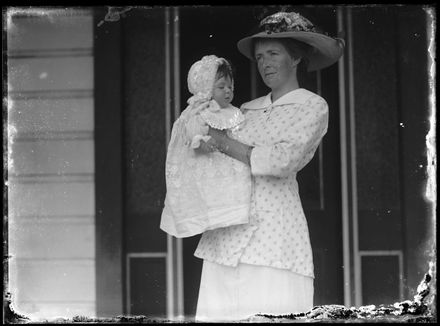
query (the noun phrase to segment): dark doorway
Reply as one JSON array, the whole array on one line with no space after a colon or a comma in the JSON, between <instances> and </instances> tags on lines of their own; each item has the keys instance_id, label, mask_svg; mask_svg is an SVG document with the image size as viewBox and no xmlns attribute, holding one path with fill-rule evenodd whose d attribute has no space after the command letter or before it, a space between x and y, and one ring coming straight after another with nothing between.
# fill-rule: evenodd
<instances>
[{"instance_id":1,"label":"dark doorway","mask_svg":"<svg viewBox=\"0 0 440 326\"><path fill-rule=\"evenodd\" d=\"M176 101L166 92L168 63L176 57L166 58L164 49L174 30L167 30L167 10L175 8L157 7L134 7L116 20L110 14L110 7L95 8L94 36L95 122L96 267L96 314L102 317L123 314L165 316L169 305L168 286L165 271L177 273L166 264L168 246L166 234L158 229L166 190L164 168L168 132L166 128L173 119L165 113L166 101ZM426 13L423 8L401 7L396 10L361 7L351 15L356 37L351 42L354 56L343 59L356 61L355 86L355 96L357 139L345 139L358 144L357 161L359 172L360 202L366 205L360 212L360 249L372 251L402 250L404 254L404 274L407 278L408 294L413 293L425 271L425 259L429 253L421 243L429 230L430 212L423 192L426 186L426 135L430 125L425 115L428 110L427 69L419 69L426 66ZM330 109L329 129L315 157L298 175L300 191L311 234L315 267L315 305L343 303L343 283L341 185L338 66L306 76L301 86L321 94L328 102ZM298 11L331 35L337 32L336 8L329 6L309 6L297 7L261 6L231 7L177 7L180 41L179 46L181 110L189 95L186 84L186 75L192 63L208 53L230 58L236 69L234 105L239 106L244 102L268 92L246 58L235 49L237 41L250 33L261 18L280 9ZM184 313L188 316L195 314L202 261L192 256L200 237L184 239ZM372 261L364 257L362 262L367 269L377 271L378 266L390 276L388 296L384 298L384 287L375 287L362 298L367 301L376 302L395 297L396 259ZM371 181L385 185L379 192L366 190ZM398 167L390 173L386 166L399 161ZM377 285L374 272L365 282ZM400 183L402 187L401 193L390 190ZM396 212L392 218L386 218L389 208ZM377 207L363 197L377 199ZM385 200L380 192L392 197L394 201ZM376 179L371 179L370 172L377 172ZM406 128L396 128L401 120ZM403 223L405 233L397 226ZM372 95L371 89L382 91ZM387 93L386 98L376 95ZM399 83L387 82L396 79ZM384 35L376 37L378 31Z\"/></svg>"}]
</instances>

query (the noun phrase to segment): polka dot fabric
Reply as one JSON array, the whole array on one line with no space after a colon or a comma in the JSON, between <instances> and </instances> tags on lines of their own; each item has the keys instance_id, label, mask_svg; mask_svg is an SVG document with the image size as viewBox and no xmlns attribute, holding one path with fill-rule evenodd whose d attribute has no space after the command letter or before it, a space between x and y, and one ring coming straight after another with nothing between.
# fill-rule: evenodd
<instances>
[{"instance_id":1,"label":"polka dot fabric","mask_svg":"<svg viewBox=\"0 0 440 326\"><path fill-rule=\"evenodd\" d=\"M272 104L270 94L242 105L241 109L246 119L244 124L233 132L233 137L243 142L254 146L251 156L252 190L250 223L244 225L240 225L204 232L195 253L196 257L229 266L236 266L239 262L248 264L268 266L284 269L306 276L314 277L312 252L307 222L300 200L296 175L312 158L327 129L328 121L328 105L323 98L309 91L300 88L285 95Z\"/></svg>"}]
</instances>

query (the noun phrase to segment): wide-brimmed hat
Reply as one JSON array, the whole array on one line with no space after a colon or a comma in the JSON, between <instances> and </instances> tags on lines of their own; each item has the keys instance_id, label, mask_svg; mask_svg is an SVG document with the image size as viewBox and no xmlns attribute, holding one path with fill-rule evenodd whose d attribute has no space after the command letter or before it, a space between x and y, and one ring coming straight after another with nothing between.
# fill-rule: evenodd
<instances>
[{"instance_id":1,"label":"wide-brimmed hat","mask_svg":"<svg viewBox=\"0 0 440 326\"><path fill-rule=\"evenodd\" d=\"M271 38L275 39L288 38L299 41L311 46L311 50L307 52L308 66L308 71L313 71L322 69L331 65L337 61L342 56L345 43L343 39L339 38L334 38L318 31L316 27L307 19L299 14L294 12L279 12L265 18L261 21L259 26L261 31L255 34L240 40L237 44L239 51L251 60L255 60L253 50L254 52L253 44L255 39L266 39Z\"/></svg>"}]
</instances>

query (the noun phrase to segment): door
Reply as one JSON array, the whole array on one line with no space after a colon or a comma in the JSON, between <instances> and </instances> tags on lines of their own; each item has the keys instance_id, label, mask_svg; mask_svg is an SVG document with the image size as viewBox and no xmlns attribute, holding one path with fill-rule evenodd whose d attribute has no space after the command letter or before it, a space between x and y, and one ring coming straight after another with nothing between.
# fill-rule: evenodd
<instances>
[{"instance_id":1,"label":"door","mask_svg":"<svg viewBox=\"0 0 440 326\"><path fill-rule=\"evenodd\" d=\"M195 314L202 264L202 260L193 257L200 235L176 242L159 229L160 218L166 191L164 170L169 129L176 116L170 106L184 109L189 93L187 89L186 78L190 66L204 55L213 54L228 58L235 68L235 97L233 104L237 106L255 97L265 95L269 91L262 83L254 67L236 48L237 41L250 34L261 18L280 9L275 7L206 7L153 8L134 8L117 19L102 22L106 13L97 10L95 27L96 87L96 136L98 149L96 158L97 264L97 288L98 316L124 314L164 317L182 312L189 317ZM328 131L314 158L298 175L300 192L310 230L315 266L315 304L343 304L342 241L338 93L337 66L300 78L302 86L320 94L329 102L330 116ZM336 11L330 8L308 8L296 10L335 35L336 25Z\"/></svg>"},{"instance_id":2,"label":"door","mask_svg":"<svg viewBox=\"0 0 440 326\"><path fill-rule=\"evenodd\" d=\"M343 304L342 235L339 139L338 85L337 64L318 73L309 74L300 78L301 86L321 94L328 102L330 109L329 126L328 131L314 158L298 175L300 194L310 230L316 276L314 305L327 304ZM236 107L255 97L267 94L270 90L264 86L248 59L239 53L236 47L237 40L250 34L260 18L277 11L280 8L254 7L237 7L233 9L226 7L184 7L179 9L180 27L180 54L181 108L185 108L185 101L190 96L186 82L187 73L192 64L204 55L212 54L229 59L235 68L235 94L233 103ZM202 263L202 260L192 256L201 236L183 239L184 291L184 305L185 315L195 314ZM293 8L285 8L302 14L313 22L319 22L320 27L332 35L336 34L336 10L329 8Z\"/></svg>"}]
</instances>

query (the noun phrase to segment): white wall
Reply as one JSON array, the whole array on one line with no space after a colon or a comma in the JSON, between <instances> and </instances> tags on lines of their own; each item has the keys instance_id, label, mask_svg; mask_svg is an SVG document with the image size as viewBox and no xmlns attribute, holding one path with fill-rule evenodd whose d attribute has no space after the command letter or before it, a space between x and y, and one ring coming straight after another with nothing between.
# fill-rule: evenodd
<instances>
[{"instance_id":1,"label":"white wall","mask_svg":"<svg viewBox=\"0 0 440 326\"><path fill-rule=\"evenodd\" d=\"M34 318L72 317L76 315L95 316L95 250L94 147L93 54L93 21L91 10L55 9L40 9L33 7L27 10L9 8L7 13L8 129L9 164L8 175L8 191L9 273L9 290L12 296L13 307L18 313Z\"/></svg>"}]
</instances>

